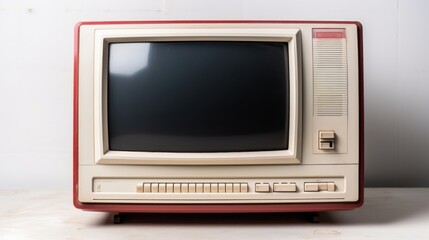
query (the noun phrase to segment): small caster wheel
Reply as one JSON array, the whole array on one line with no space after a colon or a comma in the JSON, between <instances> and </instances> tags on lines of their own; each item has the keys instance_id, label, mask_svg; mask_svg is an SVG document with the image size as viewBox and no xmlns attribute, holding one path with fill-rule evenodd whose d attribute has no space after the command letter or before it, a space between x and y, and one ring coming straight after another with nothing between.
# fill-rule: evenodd
<instances>
[{"instance_id":1,"label":"small caster wheel","mask_svg":"<svg viewBox=\"0 0 429 240\"><path fill-rule=\"evenodd\" d=\"M318 223L320 222L320 218L318 213L311 213L310 216L310 221L313 223Z\"/></svg>"},{"instance_id":2,"label":"small caster wheel","mask_svg":"<svg viewBox=\"0 0 429 240\"><path fill-rule=\"evenodd\" d=\"M119 214L115 214L113 218L113 219L114 224L121 224L122 223L121 219L121 215Z\"/></svg>"}]
</instances>

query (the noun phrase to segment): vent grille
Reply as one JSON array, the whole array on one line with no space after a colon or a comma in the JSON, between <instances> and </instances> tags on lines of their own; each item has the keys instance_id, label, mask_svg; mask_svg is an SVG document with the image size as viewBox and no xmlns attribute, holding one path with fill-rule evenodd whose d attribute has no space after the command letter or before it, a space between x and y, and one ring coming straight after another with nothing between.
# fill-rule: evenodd
<instances>
[{"instance_id":1,"label":"vent grille","mask_svg":"<svg viewBox=\"0 0 429 240\"><path fill-rule=\"evenodd\" d=\"M314 112L314 116L347 116L348 110L348 76L347 67L346 44L346 38L340 38L333 39L326 38L313 38L313 92L314 96L313 100Z\"/></svg>"}]
</instances>

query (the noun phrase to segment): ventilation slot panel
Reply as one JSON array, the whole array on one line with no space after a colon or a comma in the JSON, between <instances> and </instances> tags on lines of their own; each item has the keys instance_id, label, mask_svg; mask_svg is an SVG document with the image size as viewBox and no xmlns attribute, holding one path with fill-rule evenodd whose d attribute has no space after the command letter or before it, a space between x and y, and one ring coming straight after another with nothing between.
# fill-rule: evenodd
<instances>
[{"instance_id":1,"label":"ventilation slot panel","mask_svg":"<svg viewBox=\"0 0 429 240\"><path fill-rule=\"evenodd\" d=\"M314 116L347 116L348 108L348 78L347 65L346 42L346 38L313 38L313 112Z\"/></svg>"}]
</instances>

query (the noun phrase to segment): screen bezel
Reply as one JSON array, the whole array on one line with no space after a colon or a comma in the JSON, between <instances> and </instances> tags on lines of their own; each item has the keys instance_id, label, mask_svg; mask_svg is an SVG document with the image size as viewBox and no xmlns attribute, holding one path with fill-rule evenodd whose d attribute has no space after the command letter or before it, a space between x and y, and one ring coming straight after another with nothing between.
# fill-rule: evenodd
<instances>
[{"instance_id":1,"label":"screen bezel","mask_svg":"<svg viewBox=\"0 0 429 240\"><path fill-rule=\"evenodd\" d=\"M264 164L299 164L301 148L301 99L300 48L300 30L296 28L273 28L257 26L235 24L231 25L211 25L200 24L191 26L167 25L147 25L130 28L112 29L95 29L94 34L94 116L95 164L139 164L162 165L241 165ZM108 136L107 99L108 51L110 43L121 42L149 42L152 41L249 41L282 42L288 42L289 72L289 141L287 150L259 151L233 152L205 152L201 153L153 152L119 151L113 151L109 150Z\"/></svg>"}]
</instances>

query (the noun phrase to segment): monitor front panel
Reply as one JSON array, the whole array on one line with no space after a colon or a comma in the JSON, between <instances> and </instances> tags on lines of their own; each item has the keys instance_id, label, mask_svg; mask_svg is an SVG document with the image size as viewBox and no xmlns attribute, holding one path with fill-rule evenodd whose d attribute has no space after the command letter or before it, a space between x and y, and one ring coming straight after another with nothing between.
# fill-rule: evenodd
<instances>
[{"instance_id":1,"label":"monitor front panel","mask_svg":"<svg viewBox=\"0 0 429 240\"><path fill-rule=\"evenodd\" d=\"M362 200L363 143L362 138L362 78L359 65L360 58L358 27L355 23L307 23L268 22L264 23L200 23L160 24L150 23L84 24L79 27L79 41L76 82L75 163L75 204L88 204L115 204L108 207L136 204L134 210L145 204L284 204L325 204L320 209L344 209L358 206ZM284 210L293 208L279 207Z\"/></svg>"}]
</instances>

